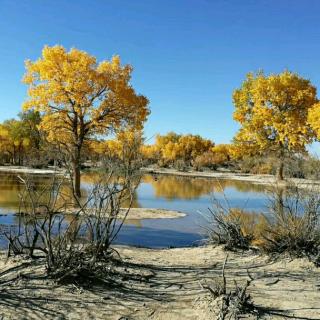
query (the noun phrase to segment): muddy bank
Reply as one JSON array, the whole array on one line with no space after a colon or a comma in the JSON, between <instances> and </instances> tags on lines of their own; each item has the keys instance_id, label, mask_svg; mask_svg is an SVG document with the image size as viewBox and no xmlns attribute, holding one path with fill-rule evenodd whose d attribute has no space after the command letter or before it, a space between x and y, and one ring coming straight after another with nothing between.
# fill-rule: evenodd
<instances>
[{"instance_id":1,"label":"muddy bank","mask_svg":"<svg viewBox=\"0 0 320 320\"><path fill-rule=\"evenodd\" d=\"M117 247L124 264L116 270L124 275L111 283L102 278L97 281L82 282L60 286L47 279L33 277L44 273L43 261L39 260L32 264L28 260L12 259L5 263L4 255L0 256L0 318L9 319L113 319L138 319L165 320L190 319L199 320L218 319L208 291L202 288L200 283L211 285L220 277L223 262L226 254L221 247L206 247L158 250L127 247ZM247 269L255 279L248 289L256 308L259 312L259 319L320 319L320 311L319 270L305 259L283 259L272 262L268 257L250 253L230 253L226 269L227 284L232 287L234 278L240 284L248 279ZM249 317L245 319L257 319Z\"/></svg>"}]
</instances>

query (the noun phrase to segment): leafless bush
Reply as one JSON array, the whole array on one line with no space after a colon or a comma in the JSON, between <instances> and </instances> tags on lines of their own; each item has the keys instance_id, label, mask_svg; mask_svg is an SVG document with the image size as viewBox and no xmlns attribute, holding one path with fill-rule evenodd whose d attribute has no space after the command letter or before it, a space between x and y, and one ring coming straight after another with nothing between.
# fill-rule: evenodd
<instances>
[{"instance_id":1,"label":"leafless bush","mask_svg":"<svg viewBox=\"0 0 320 320\"><path fill-rule=\"evenodd\" d=\"M286 163L285 172L285 176L289 177L298 178L310 179L319 180L320 176L319 166L320 162L318 158L316 156L306 155L295 155L288 159L287 159Z\"/></svg>"},{"instance_id":2,"label":"leafless bush","mask_svg":"<svg viewBox=\"0 0 320 320\"><path fill-rule=\"evenodd\" d=\"M227 262L228 256L227 254L223 265L221 278L216 281L214 285L210 286L209 285L200 283L201 287L209 291L213 298L215 303L219 299L219 309L218 320L231 319L235 320L240 319L240 317L246 314L254 312L254 306L252 302L251 297L247 292L248 287L254 279L250 276L250 280L246 280L245 284L239 285L234 279L234 286L228 289L227 285L227 281L225 275L225 269Z\"/></svg>"},{"instance_id":3,"label":"leafless bush","mask_svg":"<svg viewBox=\"0 0 320 320\"><path fill-rule=\"evenodd\" d=\"M23 252L34 258L39 251L45 256L47 272L49 276L61 281L65 279L94 272L101 262L108 262L113 252L112 244L119 232L129 211L131 204L136 182L130 175L118 175L109 170L108 174L101 174L99 181L95 182L93 188L85 199L73 198L72 189L64 177L53 176L51 183L40 190L35 189L32 182L32 178L20 178L26 189L21 196L21 208L19 216L19 229L17 234L6 234L10 244L10 250L15 254ZM128 209L121 209L125 202Z\"/></svg>"},{"instance_id":4,"label":"leafless bush","mask_svg":"<svg viewBox=\"0 0 320 320\"><path fill-rule=\"evenodd\" d=\"M180 171L184 172L188 170L188 165L186 161L182 159L179 159L175 161L173 165L175 169L178 169L176 170Z\"/></svg>"},{"instance_id":5,"label":"leafless bush","mask_svg":"<svg viewBox=\"0 0 320 320\"><path fill-rule=\"evenodd\" d=\"M217 169L217 166L222 164L224 163L222 157L213 153L208 151L209 152L202 153L204 154L198 156L193 160L192 165L195 169L195 170L200 171L206 168L213 170Z\"/></svg>"}]
</instances>

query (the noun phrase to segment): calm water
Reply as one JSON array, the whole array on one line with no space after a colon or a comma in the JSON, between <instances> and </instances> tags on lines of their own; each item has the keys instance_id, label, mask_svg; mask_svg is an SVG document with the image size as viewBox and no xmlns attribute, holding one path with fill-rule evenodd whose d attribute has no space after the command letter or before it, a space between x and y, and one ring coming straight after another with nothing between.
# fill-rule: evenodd
<instances>
[{"instance_id":1,"label":"calm water","mask_svg":"<svg viewBox=\"0 0 320 320\"><path fill-rule=\"evenodd\" d=\"M142 180L136 192L133 207L159 208L182 211L188 215L178 219L148 219L127 221L117 239L117 243L151 247L176 247L197 245L204 237L203 227L207 222L199 212L206 214L212 203L212 197L223 200L225 196L231 207L239 207L249 211L261 212L266 210L267 200L265 187L245 182L226 180L218 181L214 179L194 178L171 176L160 176L145 175ZM0 173L0 224L15 225L19 219L13 214L18 211L20 200L19 195L24 189L16 174L8 173ZM35 187L40 189L49 183L51 177L42 175L33 175ZM82 176L82 187L84 195L90 187L94 178L94 174L87 173ZM4 241L0 239L0 245L4 246Z\"/></svg>"}]
</instances>

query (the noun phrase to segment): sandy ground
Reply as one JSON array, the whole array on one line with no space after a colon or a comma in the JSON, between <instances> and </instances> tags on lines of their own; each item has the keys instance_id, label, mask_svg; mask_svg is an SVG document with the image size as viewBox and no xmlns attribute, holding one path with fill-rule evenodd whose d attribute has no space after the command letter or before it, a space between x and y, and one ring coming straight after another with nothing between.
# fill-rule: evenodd
<instances>
[{"instance_id":1,"label":"sandy ground","mask_svg":"<svg viewBox=\"0 0 320 320\"><path fill-rule=\"evenodd\" d=\"M217 319L215 304L207 290L202 288L200 283L210 285L219 279L226 252L220 247L207 247L158 250L127 247L117 247L123 260L118 270L120 275L112 284L104 279L88 283L82 280L79 284L57 285L52 280L42 279L29 279L28 275L43 274L43 262L39 260L31 266L28 260L10 259L6 264L4 254L0 257L0 319L112 319L189 320L204 320ZM248 288L259 315L258 317L249 316L242 319L320 319L320 270L304 259L284 259L273 261L266 257L251 253L230 253L225 272L228 285L233 286L233 278L240 284L248 278L247 269L254 280Z\"/></svg>"},{"instance_id":2,"label":"sandy ground","mask_svg":"<svg viewBox=\"0 0 320 320\"><path fill-rule=\"evenodd\" d=\"M233 180L249 182L256 184L267 185L286 185L292 183L301 187L309 187L320 186L320 182L316 180L301 179L295 178L287 178L281 182L277 181L275 175L261 174L249 174L232 172L206 171L201 172L199 171L188 171L184 172L173 169L167 169L141 168L142 172L154 174L172 175L190 177L208 178Z\"/></svg>"}]
</instances>

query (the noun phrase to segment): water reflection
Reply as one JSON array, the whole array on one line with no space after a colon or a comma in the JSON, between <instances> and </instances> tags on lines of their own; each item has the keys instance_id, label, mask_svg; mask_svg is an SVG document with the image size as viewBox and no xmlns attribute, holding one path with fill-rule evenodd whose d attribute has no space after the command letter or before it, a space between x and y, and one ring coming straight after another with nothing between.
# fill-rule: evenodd
<instances>
[{"instance_id":1,"label":"water reflection","mask_svg":"<svg viewBox=\"0 0 320 320\"><path fill-rule=\"evenodd\" d=\"M190 245L202 238L202 227L205 222L198 211L205 212L212 204L212 192L217 198L226 196L232 207L239 207L251 211L260 212L265 209L266 200L265 187L260 185L255 185L247 182L226 180L220 180L201 178L194 178L160 175L147 175L143 176L134 196L132 207L139 207L158 208L181 211L188 214L182 219L162 219L130 220L130 215L118 240L122 243L128 243L138 245L149 245L153 243L158 246L167 246ZM15 173L0 173L0 224L16 224L18 219L11 214L18 211L20 200L19 194L23 191L24 187ZM83 173L82 180L82 194L86 197L89 193L94 183L101 178L101 174L96 172ZM35 190L40 190L51 183L52 177L44 175L31 175ZM65 199L71 198L72 194L68 182L62 186L63 194ZM1 214L10 214L7 216L1 216Z\"/></svg>"},{"instance_id":2,"label":"water reflection","mask_svg":"<svg viewBox=\"0 0 320 320\"><path fill-rule=\"evenodd\" d=\"M265 187L263 186L241 181L208 179L202 178L190 178L175 176L164 176L144 175L141 180L141 184L145 184L151 187L155 198L163 198L169 201L180 199L183 200L194 200L206 195L214 193L221 193L228 189L232 188L240 193L253 192L261 193L265 191ZM16 212L19 207L20 199L20 195L23 191L24 187L17 174L11 173L0 173L0 213ZM85 199L91 189L93 184L97 182L101 177L100 173L93 172L83 174L82 179L82 193ZM43 175L32 175L32 181L36 190L40 190L52 182L52 177ZM64 198L68 199L72 198L72 192L67 182L62 187ZM139 201L139 197L137 192L134 197L133 207L139 207L143 206ZM25 175L18 174L24 178Z\"/></svg>"},{"instance_id":3,"label":"water reflection","mask_svg":"<svg viewBox=\"0 0 320 320\"><path fill-rule=\"evenodd\" d=\"M152 185L156 197L158 198L162 197L168 200L180 199L191 200L200 198L201 196L213 193L221 193L228 188L233 188L241 192L264 192L265 187L261 185L254 185L254 184L242 181L230 180L224 180L200 178L189 178L178 176L162 176L146 175L142 178L142 182Z\"/></svg>"}]
</instances>

